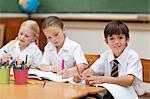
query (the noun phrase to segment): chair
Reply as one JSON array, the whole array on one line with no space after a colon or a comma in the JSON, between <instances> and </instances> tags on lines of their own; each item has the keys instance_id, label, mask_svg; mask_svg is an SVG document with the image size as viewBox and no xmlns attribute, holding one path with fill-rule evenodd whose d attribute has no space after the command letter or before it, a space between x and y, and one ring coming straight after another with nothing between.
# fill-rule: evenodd
<instances>
[{"instance_id":1,"label":"chair","mask_svg":"<svg viewBox=\"0 0 150 99\"><path fill-rule=\"evenodd\" d=\"M0 49L3 45L4 41L4 26L5 28L4 24L0 24Z\"/></svg>"},{"instance_id":2,"label":"chair","mask_svg":"<svg viewBox=\"0 0 150 99\"><path fill-rule=\"evenodd\" d=\"M98 58L100 58L100 55L92 54L85 54L85 56L90 67Z\"/></svg>"}]
</instances>

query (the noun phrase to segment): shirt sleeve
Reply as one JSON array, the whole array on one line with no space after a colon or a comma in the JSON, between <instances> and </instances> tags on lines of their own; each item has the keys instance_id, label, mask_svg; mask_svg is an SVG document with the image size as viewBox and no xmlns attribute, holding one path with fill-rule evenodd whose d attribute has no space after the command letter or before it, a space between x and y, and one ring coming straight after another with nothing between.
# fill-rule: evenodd
<instances>
[{"instance_id":1,"label":"shirt sleeve","mask_svg":"<svg viewBox=\"0 0 150 99\"><path fill-rule=\"evenodd\" d=\"M127 70L127 74L132 74L137 78L141 80L143 79L142 76L142 65L140 59L137 54L133 54L135 55L130 56L129 60L127 64L128 66Z\"/></svg>"},{"instance_id":2,"label":"shirt sleeve","mask_svg":"<svg viewBox=\"0 0 150 99\"><path fill-rule=\"evenodd\" d=\"M35 53L34 56L33 66L35 66L39 67L40 65L40 64L42 57L42 51L41 53L40 49L38 49L33 53Z\"/></svg>"},{"instance_id":3,"label":"shirt sleeve","mask_svg":"<svg viewBox=\"0 0 150 99\"><path fill-rule=\"evenodd\" d=\"M4 54L6 54L4 51L4 50L8 52L10 48L9 47L9 43L7 44L0 49L0 60L2 58Z\"/></svg>"},{"instance_id":4,"label":"shirt sleeve","mask_svg":"<svg viewBox=\"0 0 150 99\"><path fill-rule=\"evenodd\" d=\"M103 57L103 55L101 55L101 57L96 60L92 65L90 68L93 70L96 75L104 75L105 67L105 61Z\"/></svg>"},{"instance_id":5,"label":"shirt sleeve","mask_svg":"<svg viewBox=\"0 0 150 99\"><path fill-rule=\"evenodd\" d=\"M80 45L77 45L77 46L74 50L73 52L74 58L75 59L77 64L82 63L88 64L88 63L81 48Z\"/></svg>"},{"instance_id":6,"label":"shirt sleeve","mask_svg":"<svg viewBox=\"0 0 150 99\"><path fill-rule=\"evenodd\" d=\"M49 53L50 55L47 44L44 49L44 54L43 52L42 60L40 64L45 64L50 65L50 58Z\"/></svg>"}]
</instances>

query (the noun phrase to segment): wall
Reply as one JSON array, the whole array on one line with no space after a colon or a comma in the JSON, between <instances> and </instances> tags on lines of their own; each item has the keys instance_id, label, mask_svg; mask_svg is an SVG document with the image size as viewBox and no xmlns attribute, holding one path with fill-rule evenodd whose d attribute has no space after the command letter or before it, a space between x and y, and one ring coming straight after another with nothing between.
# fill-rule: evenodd
<instances>
[{"instance_id":1,"label":"wall","mask_svg":"<svg viewBox=\"0 0 150 99\"><path fill-rule=\"evenodd\" d=\"M105 26L108 23L106 22L74 22L74 25L73 25L69 27L67 35L72 39L80 43L84 52L87 53L96 54L101 53L108 49L108 47L104 41L103 31ZM133 49L138 53L141 58L150 59L150 24L146 23L127 23L128 26L130 30L130 38L131 36L129 43L129 47ZM69 26L71 24L67 23L65 23Z\"/></svg>"}]
</instances>

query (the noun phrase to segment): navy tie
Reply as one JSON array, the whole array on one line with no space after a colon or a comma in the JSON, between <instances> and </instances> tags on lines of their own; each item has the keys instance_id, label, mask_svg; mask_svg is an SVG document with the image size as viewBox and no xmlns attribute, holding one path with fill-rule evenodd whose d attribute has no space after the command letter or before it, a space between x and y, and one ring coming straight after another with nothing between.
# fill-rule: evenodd
<instances>
[{"instance_id":1,"label":"navy tie","mask_svg":"<svg viewBox=\"0 0 150 99\"><path fill-rule=\"evenodd\" d=\"M119 62L117 60L113 60L113 67L111 72L111 76L114 77L118 77L118 66Z\"/></svg>"}]
</instances>

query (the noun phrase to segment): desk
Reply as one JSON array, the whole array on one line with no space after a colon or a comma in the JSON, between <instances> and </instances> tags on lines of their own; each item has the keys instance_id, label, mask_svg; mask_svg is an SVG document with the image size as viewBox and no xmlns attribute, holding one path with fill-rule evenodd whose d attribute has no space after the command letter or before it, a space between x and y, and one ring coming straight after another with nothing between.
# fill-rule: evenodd
<instances>
[{"instance_id":1,"label":"desk","mask_svg":"<svg viewBox=\"0 0 150 99\"><path fill-rule=\"evenodd\" d=\"M52 98L59 99L64 99L77 98L85 96L88 94L102 93L106 91L105 88L88 86L86 85L77 85L69 83L60 83L49 81L47 81L45 86L43 89L43 81L31 80L33 81L37 83L38 84L33 85L29 84L25 85L16 85L15 86L14 81L10 81L10 84L0 84L0 99L51 99L49 98L54 99ZM31 81L30 79L29 81Z\"/></svg>"}]
</instances>

